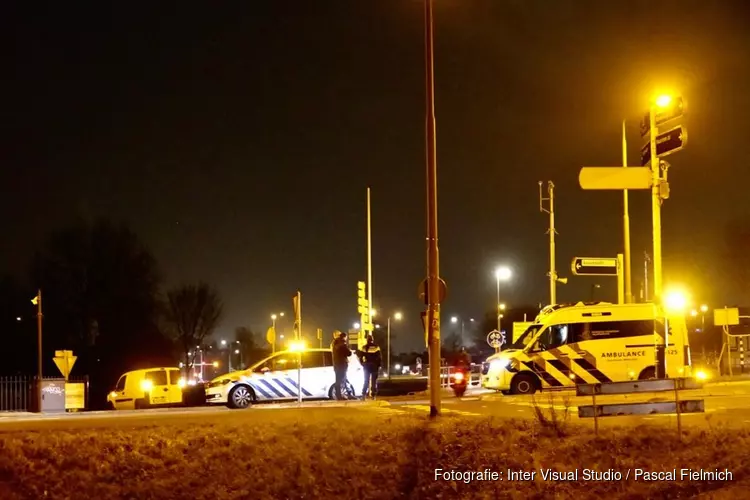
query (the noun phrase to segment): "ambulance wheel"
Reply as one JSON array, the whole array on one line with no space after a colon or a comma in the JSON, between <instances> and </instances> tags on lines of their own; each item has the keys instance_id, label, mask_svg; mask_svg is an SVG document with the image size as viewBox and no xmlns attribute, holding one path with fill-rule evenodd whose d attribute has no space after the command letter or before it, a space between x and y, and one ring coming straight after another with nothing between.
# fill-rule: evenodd
<instances>
[{"instance_id":1,"label":"ambulance wheel","mask_svg":"<svg viewBox=\"0 0 750 500\"><path fill-rule=\"evenodd\" d=\"M654 379L656 378L656 374L655 369L654 367L648 367L643 370L640 374L638 378L640 380L647 380Z\"/></svg>"},{"instance_id":2,"label":"ambulance wheel","mask_svg":"<svg viewBox=\"0 0 750 500\"><path fill-rule=\"evenodd\" d=\"M511 394L534 394L537 389L537 381L532 375L526 374L520 374L513 378L511 384L511 388L510 390Z\"/></svg>"},{"instance_id":3,"label":"ambulance wheel","mask_svg":"<svg viewBox=\"0 0 750 500\"><path fill-rule=\"evenodd\" d=\"M244 385L238 385L229 392L227 406L233 409L243 409L251 406L255 398L252 389Z\"/></svg>"}]
</instances>

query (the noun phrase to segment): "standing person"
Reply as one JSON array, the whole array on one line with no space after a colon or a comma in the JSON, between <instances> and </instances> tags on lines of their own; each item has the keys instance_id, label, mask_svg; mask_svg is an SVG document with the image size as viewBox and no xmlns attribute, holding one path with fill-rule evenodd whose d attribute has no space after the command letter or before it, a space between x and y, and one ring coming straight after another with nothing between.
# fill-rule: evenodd
<instances>
[{"instance_id":1,"label":"standing person","mask_svg":"<svg viewBox=\"0 0 750 500\"><path fill-rule=\"evenodd\" d=\"M338 401L343 399L341 388L346 384L346 377L348 365L348 359L351 354L351 352L346 344L346 334L339 331L334 331L331 346L333 367L335 375L335 396Z\"/></svg>"},{"instance_id":2,"label":"standing person","mask_svg":"<svg viewBox=\"0 0 750 500\"><path fill-rule=\"evenodd\" d=\"M362 349L356 352L362 364L364 371L364 384L362 392L362 399L366 399L369 392L373 400L377 394L377 379L382 360L382 356L380 348L374 341L372 335L368 335L367 342Z\"/></svg>"}]
</instances>

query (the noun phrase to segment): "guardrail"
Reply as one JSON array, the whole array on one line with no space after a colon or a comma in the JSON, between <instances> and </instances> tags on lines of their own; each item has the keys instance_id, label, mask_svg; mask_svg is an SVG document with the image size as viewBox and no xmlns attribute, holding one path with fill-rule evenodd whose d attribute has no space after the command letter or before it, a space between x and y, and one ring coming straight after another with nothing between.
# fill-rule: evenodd
<instances>
[{"instance_id":1,"label":"guardrail","mask_svg":"<svg viewBox=\"0 0 750 500\"><path fill-rule=\"evenodd\" d=\"M470 377L468 387L471 388L481 388L482 375L481 371L483 366L479 365L472 365L470 372ZM441 388L450 388L450 376L457 371L457 368L452 366L443 366L441 369Z\"/></svg>"},{"instance_id":2,"label":"guardrail","mask_svg":"<svg viewBox=\"0 0 750 500\"><path fill-rule=\"evenodd\" d=\"M43 405L39 409L38 394L39 389L36 376L22 376L0 376L0 412L11 412L46 411L47 405ZM70 378L68 382L59 377L42 377L43 384L57 382L66 389L61 392L62 396L59 402L62 411L84 410L88 405L88 377ZM50 398L54 399L54 395L49 391Z\"/></svg>"},{"instance_id":3,"label":"guardrail","mask_svg":"<svg viewBox=\"0 0 750 500\"><path fill-rule=\"evenodd\" d=\"M703 399L680 400L679 391L703 388L703 384L691 378L667 379L589 384L581 384L576 387L576 396L592 396L592 405L578 406L579 418L594 418L595 433L598 433L598 418L609 416L638 415L672 413L676 413L678 432L681 436L681 413L701 413L705 411ZM674 401L597 404L596 400L597 396L655 392L667 392L674 391Z\"/></svg>"}]
</instances>

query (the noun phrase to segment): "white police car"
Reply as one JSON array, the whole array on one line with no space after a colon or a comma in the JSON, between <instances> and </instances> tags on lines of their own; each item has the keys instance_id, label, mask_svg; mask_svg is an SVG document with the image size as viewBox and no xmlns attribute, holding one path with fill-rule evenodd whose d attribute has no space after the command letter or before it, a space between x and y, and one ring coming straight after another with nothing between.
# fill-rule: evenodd
<instances>
[{"instance_id":1,"label":"white police car","mask_svg":"<svg viewBox=\"0 0 750 500\"><path fill-rule=\"evenodd\" d=\"M206 387L206 401L210 404L224 404L231 408L245 408L254 403L268 401L297 400L299 392L298 375L298 360L301 359L301 381L302 399L322 399L335 397L335 376L332 364L332 354L330 349L307 349L300 353L292 351L281 351L257 363L246 370L232 372L215 378ZM349 359L345 395L350 398L360 396L364 382L364 371L355 353Z\"/></svg>"}]
</instances>

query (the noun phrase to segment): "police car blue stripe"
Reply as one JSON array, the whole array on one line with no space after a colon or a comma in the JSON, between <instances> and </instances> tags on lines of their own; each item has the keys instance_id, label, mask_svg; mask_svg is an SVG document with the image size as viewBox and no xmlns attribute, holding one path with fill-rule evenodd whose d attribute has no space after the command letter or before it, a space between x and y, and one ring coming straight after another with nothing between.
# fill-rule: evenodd
<instances>
[{"instance_id":1,"label":"police car blue stripe","mask_svg":"<svg viewBox=\"0 0 750 500\"><path fill-rule=\"evenodd\" d=\"M293 397L297 397L298 395L297 391L295 390L290 389L290 388L283 384L281 379L273 379L273 381L277 384Z\"/></svg>"},{"instance_id":2,"label":"police car blue stripe","mask_svg":"<svg viewBox=\"0 0 750 500\"><path fill-rule=\"evenodd\" d=\"M260 387L257 383L253 385L253 389L259 392L264 398L268 398L268 399L272 398L272 396Z\"/></svg>"},{"instance_id":3,"label":"police car blue stripe","mask_svg":"<svg viewBox=\"0 0 750 500\"><path fill-rule=\"evenodd\" d=\"M279 390L272 385L266 380L261 378L258 382L262 384L274 393L279 397L283 398L284 396Z\"/></svg>"},{"instance_id":4,"label":"police car blue stripe","mask_svg":"<svg viewBox=\"0 0 750 500\"><path fill-rule=\"evenodd\" d=\"M291 383L294 387L296 389L298 389L299 388L296 382L292 379L288 377L286 379L287 382ZM303 395L308 396L308 397L311 396L311 393L306 390L303 387L302 390Z\"/></svg>"}]
</instances>

